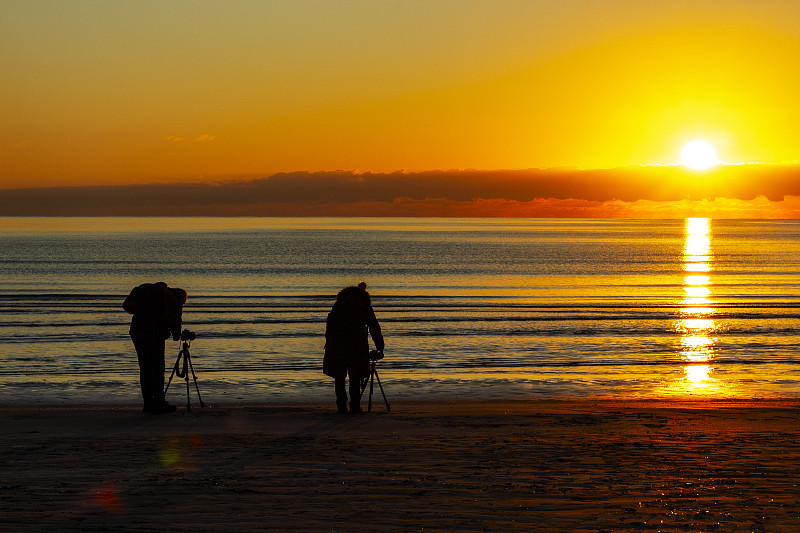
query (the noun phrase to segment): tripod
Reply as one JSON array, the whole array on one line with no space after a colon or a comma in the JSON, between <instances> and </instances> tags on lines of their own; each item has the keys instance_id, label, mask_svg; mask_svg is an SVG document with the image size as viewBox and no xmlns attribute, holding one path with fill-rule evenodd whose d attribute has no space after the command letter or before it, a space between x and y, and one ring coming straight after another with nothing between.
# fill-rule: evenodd
<instances>
[{"instance_id":1,"label":"tripod","mask_svg":"<svg viewBox=\"0 0 800 533\"><path fill-rule=\"evenodd\" d=\"M368 412L372 411L371 410L372 397L373 393L374 380L377 380L381 392L388 412L390 412L390 406L385 394L383 387L377 372L376 366L377 358L373 358L372 352L370 355L370 373L368 377L364 378L361 389L361 394L362 396L369 382L369 391ZM381 352L381 358L383 355Z\"/></svg>"},{"instance_id":2,"label":"tripod","mask_svg":"<svg viewBox=\"0 0 800 533\"><path fill-rule=\"evenodd\" d=\"M189 350L191 339L187 339L182 336L183 343L174 366L171 374L164 391L164 395L166 398L166 393L173 378L176 374L180 378L184 378L186 383L187 403L187 411L191 409L188 371L191 371L201 408L205 408L202 400L197 382L197 378L194 371ZM183 363L181 366L181 359L183 359Z\"/></svg>"}]
</instances>

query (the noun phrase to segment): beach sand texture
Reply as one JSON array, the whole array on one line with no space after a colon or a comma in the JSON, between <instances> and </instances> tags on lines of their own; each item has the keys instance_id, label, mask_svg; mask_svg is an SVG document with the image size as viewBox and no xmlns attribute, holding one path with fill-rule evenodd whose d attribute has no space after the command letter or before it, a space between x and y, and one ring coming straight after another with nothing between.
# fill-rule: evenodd
<instances>
[{"instance_id":1,"label":"beach sand texture","mask_svg":"<svg viewBox=\"0 0 800 533\"><path fill-rule=\"evenodd\" d=\"M496 531L516 529L546 531L800 531L800 452L797 433L800 414L797 401L724 401L666 402L536 400L455 402L394 405L391 414L379 403L369 415L336 415L328 404L198 406L169 415L147 415L132 407L0 408L2 472L0 482L0 519L3 531L364 531L421 530Z\"/></svg>"}]
</instances>

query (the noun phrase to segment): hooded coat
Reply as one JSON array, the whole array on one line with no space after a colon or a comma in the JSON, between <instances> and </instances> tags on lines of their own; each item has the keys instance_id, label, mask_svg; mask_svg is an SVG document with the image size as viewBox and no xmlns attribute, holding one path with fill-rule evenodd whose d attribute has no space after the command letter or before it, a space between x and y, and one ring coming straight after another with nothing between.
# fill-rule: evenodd
<instances>
[{"instance_id":1,"label":"hooded coat","mask_svg":"<svg viewBox=\"0 0 800 533\"><path fill-rule=\"evenodd\" d=\"M351 380L369 375L369 344L368 335L371 335L377 349L383 351L384 343L380 326L375 316L368 293L359 287L348 287L340 291L327 319L326 326L326 342L323 363L323 373L334 378L344 378L349 372Z\"/></svg>"},{"instance_id":2,"label":"hooded coat","mask_svg":"<svg viewBox=\"0 0 800 533\"><path fill-rule=\"evenodd\" d=\"M163 281L152 284L148 283L140 285L134 288L124 302L123 307L128 313L133 314L130 329L131 334L144 334L163 339L167 339L171 336L177 341L180 337L182 318L182 306L185 300L185 291L168 287Z\"/></svg>"}]
</instances>

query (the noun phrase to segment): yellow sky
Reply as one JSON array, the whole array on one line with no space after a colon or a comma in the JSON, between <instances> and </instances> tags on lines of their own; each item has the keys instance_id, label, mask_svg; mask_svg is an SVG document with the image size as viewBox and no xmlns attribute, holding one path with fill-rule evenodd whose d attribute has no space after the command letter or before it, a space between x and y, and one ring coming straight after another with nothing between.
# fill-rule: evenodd
<instances>
[{"instance_id":1,"label":"yellow sky","mask_svg":"<svg viewBox=\"0 0 800 533\"><path fill-rule=\"evenodd\" d=\"M596 168L677 162L682 144L697 137L713 143L722 161L776 163L800 160L800 61L800 2L784 1L480 1L241 1L69 1L4 0L0 5L0 188L178 181L262 176L281 171L351 169L380 172L444 169L510 169L565 166Z\"/></svg>"}]
</instances>

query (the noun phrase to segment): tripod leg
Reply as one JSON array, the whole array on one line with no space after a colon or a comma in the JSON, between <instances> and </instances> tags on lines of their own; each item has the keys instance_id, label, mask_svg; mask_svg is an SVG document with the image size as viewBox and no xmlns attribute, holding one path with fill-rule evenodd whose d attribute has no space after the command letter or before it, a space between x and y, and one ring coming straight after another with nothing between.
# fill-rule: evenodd
<instances>
[{"instance_id":1,"label":"tripod leg","mask_svg":"<svg viewBox=\"0 0 800 533\"><path fill-rule=\"evenodd\" d=\"M369 383L370 387L368 403L368 412L371 412L371 401L373 393L373 377L375 373L374 365L371 370Z\"/></svg>"},{"instance_id":2,"label":"tripod leg","mask_svg":"<svg viewBox=\"0 0 800 533\"><path fill-rule=\"evenodd\" d=\"M385 394L382 384L378 375L377 370L374 370L374 374L376 379L377 379L381 392L388 412L390 412L390 406Z\"/></svg>"},{"instance_id":3,"label":"tripod leg","mask_svg":"<svg viewBox=\"0 0 800 533\"><path fill-rule=\"evenodd\" d=\"M359 400L363 399L363 395L366 390L369 380L369 376L363 378L359 384L360 395L359 396Z\"/></svg>"},{"instance_id":4,"label":"tripod leg","mask_svg":"<svg viewBox=\"0 0 800 533\"><path fill-rule=\"evenodd\" d=\"M193 368L193 365L190 358L189 361L189 365L193 377L196 390L201 408L204 408L204 404L201 397L197 381L196 375Z\"/></svg>"},{"instance_id":5,"label":"tripod leg","mask_svg":"<svg viewBox=\"0 0 800 533\"><path fill-rule=\"evenodd\" d=\"M190 396L189 381L188 372L187 372L184 379L185 379L186 384L187 402L187 411L191 411Z\"/></svg>"},{"instance_id":6,"label":"tripod leg","mask_svg":"<svg viewBox=\"0 0 800 533\"><path fill-rule=\"evenodd\" d=\"M166 394L169 387L173 378L176 373L182 355L182 351L178 353L178 357L174 366L173 367L172 371L166 386L164 390L164 395L166 398Z\"/></svg>"}]
</instances>

